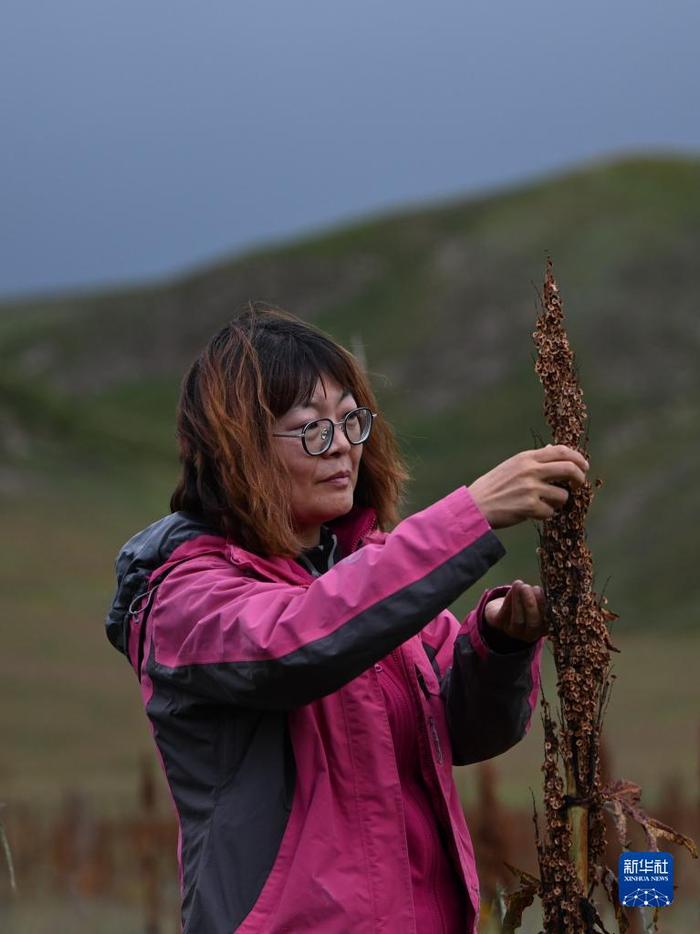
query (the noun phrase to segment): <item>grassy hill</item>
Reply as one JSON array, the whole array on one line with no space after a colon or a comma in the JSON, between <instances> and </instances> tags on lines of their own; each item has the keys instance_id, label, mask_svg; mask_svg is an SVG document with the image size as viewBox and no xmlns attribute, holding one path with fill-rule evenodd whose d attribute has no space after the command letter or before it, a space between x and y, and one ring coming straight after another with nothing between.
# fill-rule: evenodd
<instances>
[{"instance_id":1,"label":"grassy hill","mask_svg":"<svg viewBox=\"0 0 700 934\"><path fill-rule=\"evenodd\" d=\"M472 199L422 206L243 255L164 283L0 304L0 505L4 535L2 579L4 634L0 671L3 748L0 784L9 793L47 795L84 765L94 786L115 799L124 794L138 750L149 743L136 691L124 661L107 646L101 622L113 590L112 562L121 543L165 511L177 472L173 415L182 372L207 339L248 298L269 300L319 324L351 348L362 342L384 414L394 424L415 477L406 511L412 512L542 438L548 441L531 339L546 251L553 257L589 413L591 475L605 481L592 506L588 537L597 570L596 585L620 617L613 636L623 642L635 632L677 634L676 645L694 645L700 579L695 572L700 501L700 391L698 299L700 292L700 160L655 157L596 164L553 178ZM499 533L509 553L482 581L485 587L517 577L537 581L535 524L530 523ZM453 607L461 614L477 600L473 590Z\"/></svg>"}]
</instances>

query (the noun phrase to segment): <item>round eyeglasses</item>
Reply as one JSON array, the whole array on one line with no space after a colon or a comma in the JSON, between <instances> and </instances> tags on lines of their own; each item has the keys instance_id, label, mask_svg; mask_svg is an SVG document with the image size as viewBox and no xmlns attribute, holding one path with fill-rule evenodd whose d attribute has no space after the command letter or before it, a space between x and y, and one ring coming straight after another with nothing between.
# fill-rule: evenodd
<instances>
[{"instance_id":1,"label":"round eyeglasses","mask_svg":"<svg viewBox=\"0 0 700 934\"><path fill-rule=\"evenodd\" d=\"M378 413L374 413L367 407L359 407L346 414L341 421L335 422L327 418L323 418L308 422L299 432L272 432L275 437L288 437L301 438L302 444L307 454L315 456L325 453L331 446L333 442L335 426L341 426L349 442L354 445L364 443L369 437L374 419Z\"/></svg>"}]
</instances>

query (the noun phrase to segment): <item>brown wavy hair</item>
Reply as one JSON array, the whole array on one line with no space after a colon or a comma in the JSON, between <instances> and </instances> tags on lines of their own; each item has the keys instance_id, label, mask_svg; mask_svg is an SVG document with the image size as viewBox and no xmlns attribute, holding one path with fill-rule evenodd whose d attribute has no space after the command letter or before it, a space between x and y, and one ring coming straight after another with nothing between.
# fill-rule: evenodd
<instances>
[{"instance_id":1,"label":"brown wavy hair","mask_svg":"<svg viewBox=\"0 0 700 934\"><path fill-rule=\"evenodd\" d=\"M183 378L177 413L177 434L182 472L169 504L172 512L181 510L196 514L226 537L257 554L295 556L305 547L294 528L291 499L291 481L271 437L275 420L295 405L308 403L321 374L329 374L342 386L351 390L358 404L379 412L373 390L357 359L322 330L271 304L251 301L210 340ZM400 520L399 509L409 476L391 426L379 416L360 460L353 504L374 507L380 529L387 530Z\"/></svg>"}]
</instances>

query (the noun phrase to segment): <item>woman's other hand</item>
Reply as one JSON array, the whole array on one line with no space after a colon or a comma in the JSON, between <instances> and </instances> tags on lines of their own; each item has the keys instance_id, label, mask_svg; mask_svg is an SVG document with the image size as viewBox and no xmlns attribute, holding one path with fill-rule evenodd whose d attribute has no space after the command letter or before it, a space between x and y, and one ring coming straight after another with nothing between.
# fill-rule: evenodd
<instances>
[{"instance_id":1,"label":"woman's other hand","mask_svg":"<svg viewBox=\"0 0 700 934\"><path fill-rule=\"evenodd\" d=\"M589 463L580 452L565 445L550 445L540 449L530 450L516 454L473 482L469 487L471 495L493 529L513 526L529 518L541 520L550 518L568 501L569 491L565 486L568 482L578 489L585 484Z\"/></svg>"},{"instance_id":2,"label":"woman's other hand","mask_svg":"<svg viewBox=\"0 0 700 934\"><path fill-rule=\"evenodd\" d=\"M518 579L514 581L505 597L499 597L489 601L484 608L484 618L489 625L511 637L528 642L534 642L546 633L544 614L545 606L543 587L529 585Z\"/></svg>"}]
</instances>

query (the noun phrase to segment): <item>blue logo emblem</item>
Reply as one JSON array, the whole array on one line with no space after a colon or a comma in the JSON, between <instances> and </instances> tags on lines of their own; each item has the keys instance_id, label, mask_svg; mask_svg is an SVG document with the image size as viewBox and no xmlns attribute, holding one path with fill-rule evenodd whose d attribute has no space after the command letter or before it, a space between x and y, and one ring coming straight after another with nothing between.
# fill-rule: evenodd
<instances>
[{"instance_id":1,"label":"blue logo emblem","mask_svg":"<svg viewBox=\"0 0 700 934\"><path fill-rule=\"evenodd\" d=\"M620 854L618 868L619 900L623 906L646 907L669 906L673 900L673 854L666 852L639 852L627 851Z\"/></svg>"}]
</instances>

